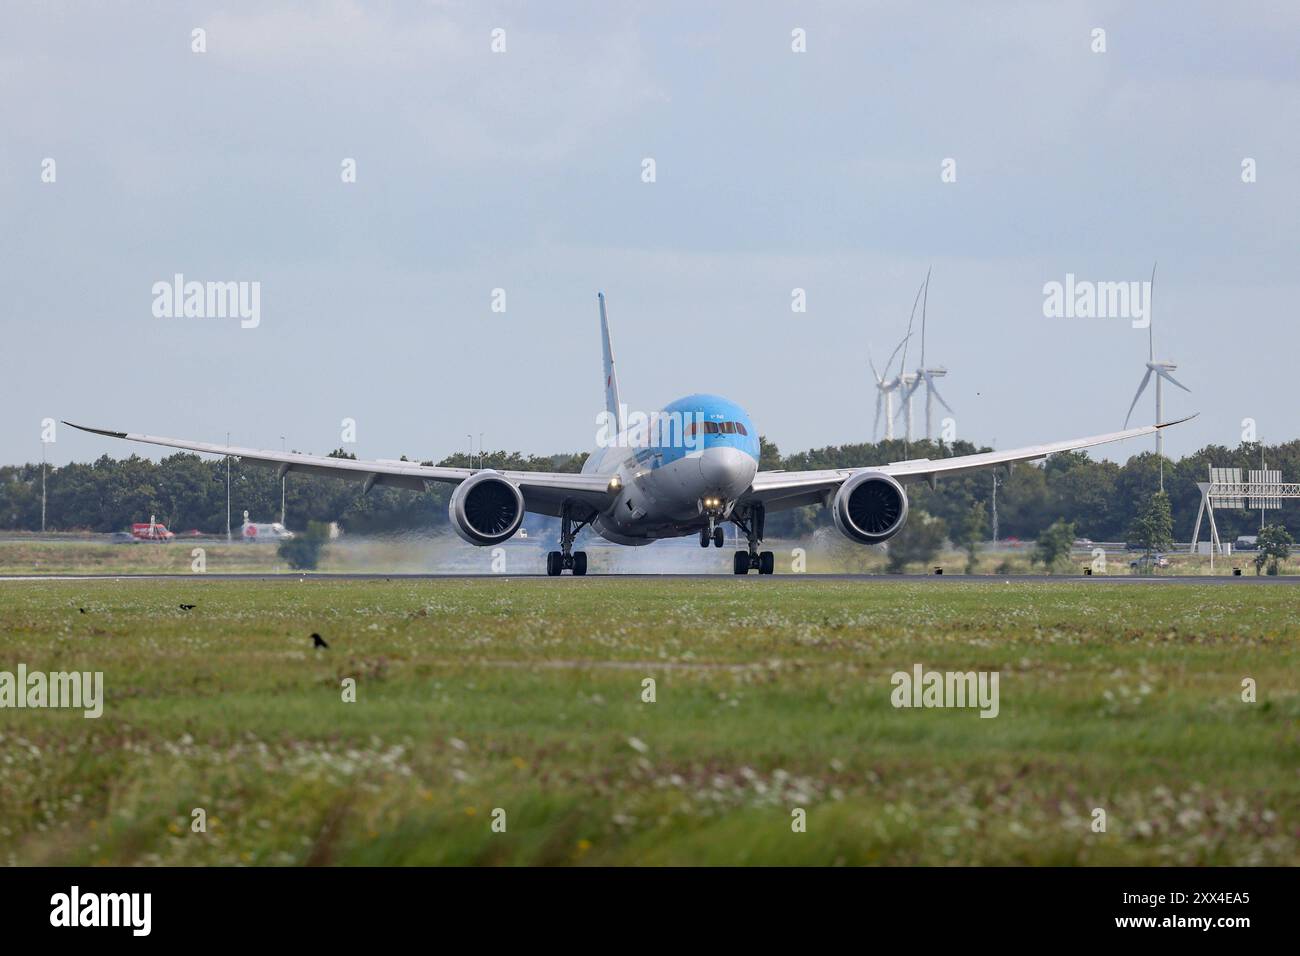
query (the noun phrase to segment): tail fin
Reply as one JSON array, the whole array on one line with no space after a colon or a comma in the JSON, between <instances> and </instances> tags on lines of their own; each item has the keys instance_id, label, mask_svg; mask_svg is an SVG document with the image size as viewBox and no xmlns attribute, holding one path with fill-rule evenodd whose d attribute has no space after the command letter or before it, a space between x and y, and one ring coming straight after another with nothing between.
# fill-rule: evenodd
<instances>
[{"instance_id":1,"label":"tail fin","mask_svg":"<svg viewBox=\"0 0 1300 956\"><path fill-rule=\"evenodd\" d=\"M610 339L604 292L598 292L601 331L605 397L605 407L620 433L627 424L622 420L619 388Z\"/></svg>"}]
</instances>

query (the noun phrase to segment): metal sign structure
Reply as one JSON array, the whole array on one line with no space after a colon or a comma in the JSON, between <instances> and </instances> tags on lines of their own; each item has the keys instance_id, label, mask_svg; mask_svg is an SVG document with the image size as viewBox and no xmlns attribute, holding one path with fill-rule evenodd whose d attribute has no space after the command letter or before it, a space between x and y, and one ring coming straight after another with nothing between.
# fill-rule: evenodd
<instances>
[{"instance_id":1,"label":"metal sign structure","mask_svg":"<svg viewBox=\"0 0 1300 956\"><path fill-rule=\"evenodd\" d=\"M1210 482L1197 482L1202 495L1196 518L1190 548L1190 553L1195 553L1203 517L1208 517L1211 540L1211 567L1215 550L1221 555L1226 554L1218 533L1214 515L1214 507L1233 509L1281 509L1283 499L1300 499L1300 483L1282 483L1280 471L1263 469L1249 471L1247 479L1243 480L1241 468L1220 468L1209 466Z\"/></svg>"}]
</instances>

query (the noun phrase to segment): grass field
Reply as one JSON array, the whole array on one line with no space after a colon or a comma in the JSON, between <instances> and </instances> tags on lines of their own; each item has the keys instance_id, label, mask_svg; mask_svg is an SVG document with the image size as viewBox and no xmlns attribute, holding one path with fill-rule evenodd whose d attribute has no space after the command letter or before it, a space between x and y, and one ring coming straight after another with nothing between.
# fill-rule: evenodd
<instances>
[{"instance_id":1,"label":"grass field","mask_svg":"<svg viewBox=\"0 0 1300 956\"><path fill-rule=\"evenodd\" d=\"M750 579L583 579L0 582L0 670L103 670L106 702L98 721L67 710L0 709L0 862L22 864L1294 864L1300 861L1300 591L1282 587ZM892 708L890 675L919 663L927 669L1000 672L1000 714ZM1242 678L1257 681L1258 702L1241 701ZM356 679L356 703L342 701L343 679ZM806 833L792 832L793 809L806 810ZM656 680L656 702L642 702L643 679ZM1092 832L1094 808L1106 811L1106 833ZM207 832L191 831L194 809L206 812ZM491 830L494 808L505 810L506 833ZM313 630L332 647L312 650Z\"/></svg>"}]
</instances>

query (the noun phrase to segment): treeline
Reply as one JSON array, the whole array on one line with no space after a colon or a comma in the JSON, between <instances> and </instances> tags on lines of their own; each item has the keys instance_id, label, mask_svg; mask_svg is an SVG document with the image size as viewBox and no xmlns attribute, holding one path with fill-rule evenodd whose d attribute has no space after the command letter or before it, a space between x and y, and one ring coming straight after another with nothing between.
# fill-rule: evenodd
<instances>
[{"instance_id":1,"label":"treeline","mask_svg":"<svg viewBox=\"0 0 1300 956\"><path fill-rule=\"evenodd\" d=\"M1032 540L1057 519L1074 523L1077 535L1097 541L1127 541L1143 505L1160 486L1160 461L1152 450L1133 455L1124 464L1094 460L1083 452L1056 454L1043 463L1014 466L1009 476L1004 469L996 469L998 537ZM1189 541L1201 496L1196 483L1209 481L1208 466L1241 468L1244 473L1261 467L1261 451L1269 469L1280 470L1283 480L1300 480L1300 440L1274 446L1245 443L1233 449L1213 444L1177 461L1164 459L1164 487L1172 506L1175 539ZM775 446L764 445L763 468L808 469L853 467L907 459L952 457L993 450L962 441L952 444L898 441L836 446L781 457ZM921 482L907 486L911 506L943 519L949 530L963 526L974 504L983 506L991 530L994 469L939 480L936 491ZM822 509L804 509L769 518L768 529L788 535L830 522ZM1241 534L1255 534L1259 527L1259 512L1215 510L1220 537L1229 542ZM1300 528L1300 501L1282 501L1283 509L1268 512L1267 522ZM1208 540L1208 523L1202 522L1201 537Z\"/></svg>"},{"instance_id":2,"label":"treeline","mask_svg":"<svg viewBox=\"0 0 1300 956\"><path fill-rule=\"evenodd\" d=\"M155 462L133 455L124 459L109 458L48 469L46 527L51 530L117 531L154 516L172 530L224 533L226 526L226 462L183 453ZM1074 523L1078 534L1099 541L1126 540L1143 503L1158 487L1159 464L1154 452L1146 451L1121 464L1094 460L1083 453L1056 454L1043 465L1023 465L998 473L997 505L999 538L1033 539L1057 518ZM338 521L348 533L372 533L445 527L450 488L441 485L420 493L378 487L362 496L358 482L290 474L286 484L287 525L304 529L310 521ZM777 447L763 439L761 468L793 470L856 467L906 459L948 457L991 450L967 443L887 442L836 446L783 456ZM1210 445L1178 461L1165 460L1164 482L1172 503L1175 538L1188 540L1200 500L1196 482L1208 480L1208 465L1259 469L1262 451L1258 444L1244 444L1234 449ZM992 471L941 479L936 491L921 483L908 486L912 506L944 520L950 529L961 526L977 503L991 519ZM231 463L231 523L237 529L246 510L254 521L279 520L282 487L273 469L236 461ZM41 529L41 464L0 467L0 528L11 530ZM483 457L487 468L579 472L586 455L527 456L499 451ZM824 509L812 507L770 515L767 525L770 537L798 536L830 521ZM1281 469L1284 480L1300 478L1300 440L1262 449L1269 469ZM1218 510L1216 516L1221 536L1227 541L1259 528L1259 512ZM1283 502L1283 510L1269 514L1269 521L1300 529L1300 502ZM461 453L438 464L465 467L470 461ZM530 528L549 527L550 520L530 517Z\"/></svg>"},{"instance_id":3,"label":"treeline","mask_svg":"<svg viewBox=\"0 0 1300 956\"><path fill-rule=\"evenodd\" d=\"M89 464L76 463L46 471L47 530L119 531L154 517L171 530L224 534L226 529L227 476L225 459L209 459L181 452L156 462L133 455L121 460L105 456ZM296 529L306 528L310 521L337 522L349 533L375 533L446 526L450 487L440 485L421 493L377 486L363 496L359 482L289 473L285 483L286 525ZM230 522L237 533L246 510L252 521L277 521L281 512L281 482L274 469L234 460L230 461ZM41 529L41 464L0 467L0 528L15 530ZM513 470L577 472L586 455L529 456L500 452L485 455L485 466ZM454 467L468 467L468 456L462 453L438 463ZM336 449L331 457L356 457Z\"/></svg>"}]
</instances>

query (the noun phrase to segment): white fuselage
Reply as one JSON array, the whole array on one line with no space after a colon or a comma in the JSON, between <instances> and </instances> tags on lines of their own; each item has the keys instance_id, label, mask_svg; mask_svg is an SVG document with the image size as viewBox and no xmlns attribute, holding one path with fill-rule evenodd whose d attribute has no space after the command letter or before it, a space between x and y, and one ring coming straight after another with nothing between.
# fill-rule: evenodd
<instances>
[{"instance_id":1,"label":"white fuselage","mask_svg":"<svg viewBox=\"0 0 1300 956\"><path fill-rule=\"evenodd\" d=\"M650 445L624 429L614 440L592 452L583 467L583 473L617 478L621 488L611 503L592 523L593 529L605 539L621 544L634 545L694 533L708 524L710 510L718 517L727 515L736 501L748 490L758 469L758 440L746 414L734 404L709 396L692 396L669 406L665 413L689 404L688 415L697 415L700 421L740 429L726 433L712 432ZM712 510L704 505L708 498L722 502Z\"/></svg>"}]
</instances>

